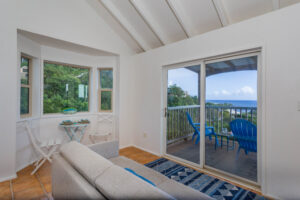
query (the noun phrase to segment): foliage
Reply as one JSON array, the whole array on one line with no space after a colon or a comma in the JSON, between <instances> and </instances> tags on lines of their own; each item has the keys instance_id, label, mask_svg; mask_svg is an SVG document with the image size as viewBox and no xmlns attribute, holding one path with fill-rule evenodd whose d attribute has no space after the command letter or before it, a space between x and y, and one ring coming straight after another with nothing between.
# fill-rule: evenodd
<instances>
[{"instance_id":1,"label":"foliage","mask_svg":"<svg viewBox=\"0 0 300 200\"><path fill-rule=\"evenodd\" d=\"M183 88L181 88L175 84L174 85L170 85L168 88L168 107L182 106L189 105L199 105L199 100L197 96L192 96L190 95L186 92L181 89Z\"/></svg>"},{"instance_id":2,"label":"foliage","mask_svg":"<svg viewBox=\"0 0 300 200\"><path fill-rule=\"evenodd\" d=\"M79 111L88 111L89 93L89 69L82 68L72 67L49 63L45 63L44 66L44 113L60 113L64 109L69 107L73 107Z\"/></svg>"},{"instance_id":3,"label":"foliage","mask_svg":"<svg viewBox=\"0 0 300 200\"><path fill-rule=\"evenodd\" d=\"M250 118L251 114L250 108L246 112L244 108L241 113L240 108L232 108L230 113L229 107L235 107L231 104L227 103L222 104L218 104L210 102L206 102L206 120L207 126L214 127L215 133L222 133L222 127L227 129L227 131L231 131L229 123L233 120L239 118L247 119L247 115L249 121L256 125L257 123L257 114L256 110L252 110L252 119ZM194 131L188 122L186 115L186 112L189 112L195 124L200 122L200 107L195 107L193 108L182 108L168 111L167 126L167 139L170 140L184 136L193 133ZM191 96L176 85L172 85L168 87L168 107L184 106L189 105L199 105L199 101L197 96ZM221 106L223 108L221 111Z\"/></svg>"}]
</instances>

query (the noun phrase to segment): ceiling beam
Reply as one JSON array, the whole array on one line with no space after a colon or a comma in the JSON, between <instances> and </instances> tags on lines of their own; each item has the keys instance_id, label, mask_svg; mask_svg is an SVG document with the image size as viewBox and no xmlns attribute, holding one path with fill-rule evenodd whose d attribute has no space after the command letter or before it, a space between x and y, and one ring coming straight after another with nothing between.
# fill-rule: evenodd
<instances>
[{"instance_id":1,"label":"ceiling beam","mask_svg":"<svg viewBox=\"0 0 300 200\"><path fill-rule=\"evenodd\" d=\"M221 0L212 0L212 2L216 11L221 24L223 27L229 25L230 23L229 19L225 11L224 6Z\"/></svg>"},{"instance_id":2,"label":"ceiling beam","mask_svg":"<svg viewBox=\"0 0 300 200\"><path fill-rule=\"evenodd\" d=\"M182 29L188 39L189 37L190 39L191 35L188 30L185 23L183 22L182 17L179 13L179 9L175 2L171 0L165 0L168 6L172 12L176 19L178 23Z\"/></svg>"},{"instance_id":3,"label":"ceiling beam","mask_svg":"<svg viewBox=\"0 0 300 200\"><path fill-rule=\"evenodd\" d=\"M122 14L116 6L109 0L98 0L104 7L112 16L121 26L131 37L143 51L147 51L147 50L151 49L147 43L139 34L133 27L130 23Z\"/></svg>"},{"instance_id":4,"label":"ceiling beam","mask_svg":"<svg viewBox=\"0 0 300 200\"><path fill-rule=\"evenodd\" d=\"M280 0L272 0L273 8L273 10L277 10L280 9Z\"/></svg>"},{"instance_id":5,"label":"ceiling beam","mask_svg":"<svg viewBox=\"0 0 300 200\"><path fill-rule=\"evenodd\" d=\"M155 27L154 24L155 23L153 19L152 21L149 16L146 15L142 8L140 4L138 4L142 1L129 0L129 1L132 6L143 20L145 23L153 33L162 45L166 45L166 43L162 38L159 33L154 27Z\"/></svg>"}]
</instances>

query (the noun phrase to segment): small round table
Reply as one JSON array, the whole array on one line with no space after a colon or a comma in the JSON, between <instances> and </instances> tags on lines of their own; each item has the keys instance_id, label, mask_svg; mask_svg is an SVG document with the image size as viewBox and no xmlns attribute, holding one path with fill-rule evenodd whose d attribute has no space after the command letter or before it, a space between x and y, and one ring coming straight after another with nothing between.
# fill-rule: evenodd
<instances>
[{"instance_id":1,"label":"small round table","mask_svg":"<svg viewBox=\"0 0 300 200\"><path fill-rule=\"evenodd\" d=\"M228 132L226 133L216 133L217 136L216 139L217 140L218 135L221 139L221 143L220 145L222 149L223 143L223 137L227 138L226 139L227 152L229 150L234 150L235 148L235 137L231 134L233 133ZM232 140L232 145L230 146L229 144L229 140Z\"/></svg>"},{"instance_id":2,"label":"small round table","mask_svg":"<svg viewBox=\"0 0 300 200\"><path fill-rule=\"evenodd\" d=\"M59 126L63 127L67 135L69 136L70 140L76 139L75 140L79 142L80 142L85 132L85 130L89 124L88 124L74 123L76 124L68 125L60 124ZM77 134L78 133L80 134Z\"/></svg>"}]
</instances>

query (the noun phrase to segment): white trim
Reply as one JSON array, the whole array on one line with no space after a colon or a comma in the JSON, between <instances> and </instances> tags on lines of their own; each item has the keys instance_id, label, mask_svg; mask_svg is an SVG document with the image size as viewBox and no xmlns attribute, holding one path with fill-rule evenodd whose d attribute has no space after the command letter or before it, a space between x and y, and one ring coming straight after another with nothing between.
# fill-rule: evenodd
<instances>
[{"instance_id":1,"label":"white trim","mask_svg":"<svg viewBox=\"0 0 300 200\"><path fill-rule=\"evenodd\" d=\"M156 30L152 24L154 23L154 20L149 20L145 14L145 10L141 7L139 3L142 1L129 0L129 2L135 9L145 23L152 32L156 37L158 39L162 46L167 44L165 43L167 42L164 42L161 36L157 30Z\"/></svg>"},{"instance_id":2,"label":"white trim","mask_svg":"<svg viewBox=\"0 0 300 200\"><path fill-rule=\"evenodd\" d=\"M27 167L30 165L31 165L39 159L36 159L38 158L34 159L31 161L25 164L24 164L17 168L16 172L18 172Z\"/></svg>"},{"instance_id":3,"label":"white trim","mask_svg":"<svg viewBox=\"0 0 300 200\"><path fill-rule=\"evenodd\" d=\"M205 89L206 77L206 66L204 60L202 60L200 67L200 83L198 83L201 89L200 90L200 113L200 124L202 124L200 127L200 133L205 133L205 126L202 125L206 123L205 110L206 100L205 93L206 87ZM200 148L199 147L200 153L199 151L200 158L200 168L204 168L205 162L205 134L200 134L200 144L199 142Z\"/></svg>"},{"instance_id":4,"label":"white trim","mask_svg":"<svg viewBox=\"0 0 300 200\"><path fill-rule=\"evenodd\" d=\"M173 69L199 64L202 62L206 61L206 63L215 62L219 59L228 60L233 58L244 57L248 57L252 55L258 56L258 83L258 97L257 99L259 103L258 105L258 131L261 138L258 138L258 145L260 145L261 150L258 150L257 158L258 162L258 171L257 175L259 176L257 182L260 186L263 194L265 193L267 187L266 180L266 135L265 137L266 131L266 85L265 52L265 43L257 43L255 44L247 45L243 47L235 48L233 50L223 51L213 55L209 55L205 57L193 59L188 61L181 61L176 63L164 65L162 67L163 71L162 82L162 93L163 91L162 108L167 107L167 96L165 90L167 86L168 79L166 74L169 69ZM163 154L161 155L172 157L174 157L166 153L166 120L162 120L162 128L161 132L162 138L162 142L161 146ZM183 159L179 159L175 157L177 159L182 161L182 162L191 164L197 167L197 163L196 165L190 162ZM205 90L201 90L201 103L203 100L203 93L205 96ZM198 167L203 163L204 165L204 158L202 162L201 155L200 158L200 164ZM202 110L200 120L201 118L201 122L204 115ZM202 84L201 89L205 81L201 79ZM200 154L206 153L200 150ZM200 169L200 171L204 169L205 165ZM203 141L205 139L200 139ZM201 138L205 136L203 135Z\"/></svg>"},{"instance_id":5,"label":"white trim","mask_svg":"<svg viewBox=\"0 0 300 200\"><path fill-rule=\"evenodd\" d=\"M222 1L220 0L212 0L212 2L213 4L219 19L222 26L225 27L223 26L227 26L231 23L230 22L228 15L227 15Z\"/></svg>"},{"instance_id":6,"label":"white trim","mask_svg":"<svg viewBox=\"0 0 300 200\"><path fill-rule=\"evenodd\" d=\"M144 148L137 145L133 144L133 147L140 149L147 152L155 155L159 157L161 157L163 156L159 154L150 150Z\"/></svg>"},{"instance_id":7,"label":"white trim","mask_svg":"<svg viewBox=\"0 0 300 200\"><path fill-rule=\"evenodd\" d=\"M15 173L12 175L7 177L1 178L0 177L0 182L2 182L10 180L17 178L17 174Z\"/></svg>"},{"instance_id":8,"label":"white trim","mask_svg":"<svg viewBox=\"0 0 300 200\"><path fill-rule=\"evenodd\" d=\"M130 147L131 147L135 146L132 144L128 144L130 145L121 145L119 146L119 150Z\"/></svg>"},{"instance_id":9,"label":"white trim","mask_svg":"<svg viewBox=\"0 0 300 200\"><path fill-rule=\"evenodd\" d=\"M173 14L177 21L179 25L183 31L187 38L188 38L192 37L191 33L188 31L187 27L184 22L181 15L180 16L178 5L177 6L175 1L167 0L165 0L169 8Z\"/></svg>"}]
</instances>

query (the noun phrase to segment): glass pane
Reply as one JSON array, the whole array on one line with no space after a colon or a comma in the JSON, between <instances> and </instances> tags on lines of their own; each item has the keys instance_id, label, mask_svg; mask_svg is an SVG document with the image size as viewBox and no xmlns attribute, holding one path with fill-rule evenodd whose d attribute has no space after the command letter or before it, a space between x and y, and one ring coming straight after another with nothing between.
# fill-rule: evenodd
<instances>
[{"instance_id":1,"label":"glass pane","mask_svg":"<svg viewBox=\"0 0 300 200\"><path fill-rule=\"evenodd\" d=\"M112 110L112 92L110 91L101 91L101 110Z\"/></svg>"},{"instance_id":2,"label":"glass pane","mask_svg":"<svg viewBox=\"0 0 300 200\"><path fill-rule=\"evenodd\" d=\"M168 83L167 96L168 100L167 113L167 136L166 140L167 154L172 155L185 160L199 164L200 162L200 125L199 127L200 119L200 87L199 83L200 77L200 65L195 65L176 69L168 70Z\"/></svg>"},{"instance_id":3,"label":"glass pane","mask_svg":"<svg viewBox=\"0 0 300 200\"><path fill-rule=\"evenodd\" d=\"M67 66L56 64L45 63L44 66L44 113L58 113L62 112L65 108L75 108L78 112L89 111L89 69L74 67Z\"/></svg>"},{"instance_id":4,"label":"glass pane","mask_svg":"<svg viewBox=\"0 0 300 200\"><path fill-rule=\"evenodd\" d=\"M27 88L21 87L21 91L20 106L21 104L20 111L21 115L25 114L29 114L29 88Z\"/></svg>"},{"instance_id":5,"label":"glass pane","mask_svg":"<svg viewBox=\"0 0 300 200\"><path fill-rule=\"evenodd\" d=\"M113 71L111 70L100 70L100 87L103 89L112 89L113 87Z\"/></svg>"},{"instance_id":6,"label":"glass pane","mask_svg":"<svg viewBox=\"0 0 300 200\"><path fill-rule=\"evenodd\" d=\"M257 182L257 134L256 136L257 126L257 56L249 57L212 63L206 65L206 129L205 133L206 137L205 148L205 164L217 169ZM236 130L232 130L233 127L240 127Z\"/></svg>"},{"instance_id":7,"label":"glass pane","mask_svg":"<svg viewBox=\"0 0 300 200\"><path fill-rule=\"evenodd\" d=\"M21 76L21 84L28 85L29 83L29 59L22 57L21 58L21 66L20 70Z\"/></svg>"}]
</instances>

